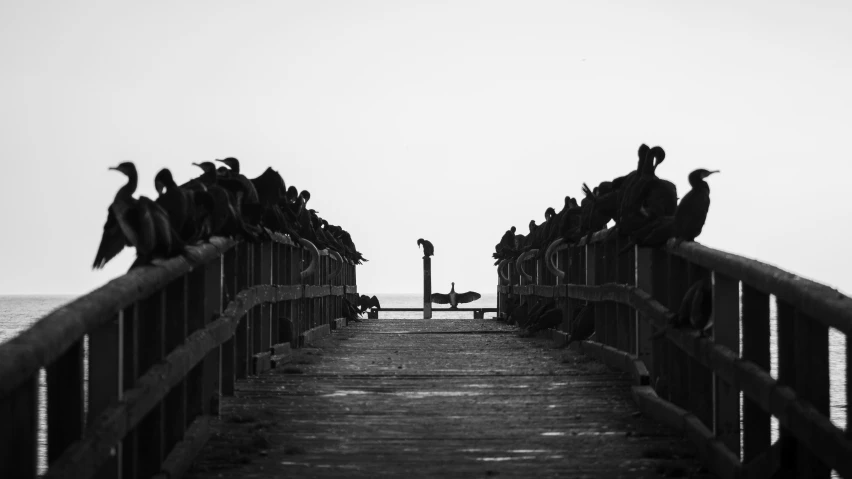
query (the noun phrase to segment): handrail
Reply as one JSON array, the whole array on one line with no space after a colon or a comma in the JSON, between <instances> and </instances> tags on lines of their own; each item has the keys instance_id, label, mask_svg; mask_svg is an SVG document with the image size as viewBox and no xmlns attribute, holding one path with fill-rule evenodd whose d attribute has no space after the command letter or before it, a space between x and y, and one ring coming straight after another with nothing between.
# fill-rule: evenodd
<instances>
[{"instance_id":1,"label":"handrail","mask_svg":"<svg viewBox=\"0 0 852 479\"><path fill-rule=\"evenodd\" d=\"M584 302L600 304L594 310L594 341L599 347L583 347L584 351L627 371L636 366L650 372L650 385L635 386L633 394L643 411L682 431L695 442L704 461L719 477L767 477L781 467L791 467L804 477L828 477L831 468L844 477L852 477L852 413L847 412L846 431L832 423L829 416L829 327L847 335L847 405L852 399L849 374L852 369L852 299L835 289L770 265L693 242L669 243L659 250L640 247L624 250L627 238L618 235L617 227L599 231L573 244L553 241L542 259L546 267L533 284L498 284L498 316L506 317L507 303L533 296L553 299L570 314ZM713 294L704 293L704 301L712 305L710 338L691 326L673 327L680 306L687 288L703 278ZM777 300L777 378L770 375L770 294ZM780 442L770 443L770 417L775 417L781 427ZM562 264L572 265L561 272L553 262L553 255L563 255ZM745 430L742 460L740 456L740 423ZM571 326L567 320L562 327L569 334ZM744 407L740 405L739 393L745 397ZM510 260L521 261L524 254Z\"/></svg>"},{"instance_id":2,"label":"handrail","mask_svg":"<svg viewBox=\"0 0 852 479\"><path fill-rule=\"evenodd\" d=\"M136 268L125 274L53 311L16 336L0 346L0 398L19 386L26 379L61 356L73 344L89 332L106 323L119 311L161 289L173 280L189 272L194 268L220 256L234 245L234 241L226 238L214 237L202 245L188 247L184 255L169 259L157 266L145 266Z\"/></svg>"},{"instance_id":3,"label":"handrail","mask_svg":"<svg viewBox=\"0 0 852 479\"><path fill-rule=\"evenodd\" d=\"M344 299L357 300L355 265L332 250L323 250L329 260L320 261L321 253L306 239L296 246L289 237L275 233L264 243L250 243L215 237L198 246L187 247L183 255L133 270L51 312L0 347L0 444L11 445L0 452L0 477L35 477L38 442L35 426L38 407L37 382L40 368L47 370L48 477L91 477L108 466L110 477L122 475L115 457L115 446L132 430L156 443L133 441L125 445L134 469L146 476L192 459L181 447L196 451L209 435L208 418L218 414L218 396L234 395L234 381L274 367L278 351L304 343L304 337L314 339L347 322ZM88 336L88 379L84 379L84 336ZM328 284L306 284L305 278L313 274ZM171 391L179 387L185 400L176 402ZM162 415L147 415L156 407L161 408ZM196 443L192 446L183 445L181 438Z\"/></svg>"}]
</instances>

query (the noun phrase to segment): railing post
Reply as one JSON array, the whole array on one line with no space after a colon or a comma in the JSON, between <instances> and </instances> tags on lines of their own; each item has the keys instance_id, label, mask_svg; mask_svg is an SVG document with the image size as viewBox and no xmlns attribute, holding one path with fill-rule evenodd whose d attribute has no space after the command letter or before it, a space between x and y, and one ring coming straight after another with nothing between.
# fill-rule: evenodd
<instances>
[{"instance_id":1,"label":"railing post","mask_svg":"<svg viewBox=\"0 0 852 479\"><path fill-rule=\"evenodd\" d=\"M249 366L249 374L254 376L254 359L255 355L263 351L263 334L262 319L264 311L263 305L257 305L251 309L248 316L249 320L250 348L250 352L248 356ZM252 256L252 277L251 286L255 286L264 284L264 271L264 265L262 244L256 243L251 244Z\"/></svg>"},{"instance_id":2,"label":"railing post","mask_svg":"<svg viewBox=\"0 0 852 479\"><path fill-rule=\"evenodd\" d=\"M88 359L89 377L87 422L98 416L111 404L119 400L122 393L124 356L123 351L123 317L126 310L118 313L113 319L89 334L89 355ZM102 466L94 477L98 479L107 479L121 477L121 467L122 448L120 442L114 445L114 455Z\"/></svg>"},{"instance_id":3,"label":"railing post","mask_svg":"<svg viewBox=\"0 0 852 479\"><path fill-rule=\"evenodd\" d=\"M617 344L617 348L631 354L636 354L636 316L628 305L617 303L615 305L616 310ZM615 246L613 252L616 265L614 280L618 283L631 285L635 285L635 274L634 270L635 264L633 257L635 253L635 247L623 254L618 254L625 245L628 239L619 234L613 242Z\"/></svg>"},{"instance_id":4,"label":"railing post","mask_svg":"<svg viewBox=\"0 0 852 479\"><path fill-rule=\"evenodd\" d=\"M770 296L744 283L742 283L742 358L753 363L765 371L770 371L771 364L770 357ZM763 454L771 446L771 416L758 404L746 396L743 400L743 463L747 463Z\"/></svg>"},{"instance_id":5,"label":"railing post","mask_svg":"<svg viewBox=\"0 0 852 479\"><path fill-rule=\"evenodd\" d=\"M222 396L233 396L235 391L235 385L236 373L235 369L236 363L236 333L221 345L221 390ZM227 303L235 298L240 284L237 262L239 243L225 253L223 259L223 308L227 308Z\"/></svg>"},{"instance_id":6,"label":"railing post","mask_svg":"<svg viewBox=\"0 0 852 479\"><path fill-rule=\"evenodd\" d=\"M795 357L797 371L795 390L802 399L809 402L823 417L830 417L829 352L828 328L800 311L796 311L795 318ZM797 477L804 478L828 478L832 475L830 469L824 465L810 449L799 442L796 455Z\"/></svg>"},{"instance_id":7,"label":"railing post","mask_svg":"<svg viewBox=\"0 0 852 479\"><path fill-rule=\"evenodd\" d=\"M84 419L83 414L84 410L83 339L81 338L59 358L46 368L47 390L47 454L48 464L52 464L71 443L80 438L83 429Z\"/></svg>"},{"instance_id":8,"label":"railing post","mask_svg":"<svg viewBox=\"0 0 852 479\"><path fill-rule=\"evenodd\" d=\"M165 340L165 353L168 354L183 343L187 336L187 276L185 275L169 283L166 289ZM185 377L169 392L164 400L163 405L164 450L167 455L179 441L183 439L187 423L186 398L186 382Z\"/></svg>"},{"instance_id":9,"label":"railing post","mask_svg":"<svg viewBox=\"0 0 852 479\"><path fill-rule=\"evenodd\" d=\"M638 311L633 311L633 320L635 327L636 335L633 340L637 358L643 362L652 376L652 385L657 386L657 380L662 377L660 367L662 363L658 354L662 357L661 348L662 340L652 340L652 336L656 330ZM635 269L634 280L637 287L653 297L655 293L655 277L662 276L658 270L662 265L660 261L660 252L649 248L634 246L635 256ZM658 258L655 262L655 253ZM662 396L661 391L656 392Z\"/></svg>"},{"instance_id":10,"label":"railing post","mask_svg":"<svg viewBox=\"0 0 852 479\"><path fill-rule=\"evenodd\" d=\"M37 478L38 420L38 374L34 374L8 395L0 398L0 419L4 427L0 431L0 477L17 478Z\"/></svg>"},{"instance_id":11,"label":"railing post","mask_svg":"<svg viewBox=\"0 0 852 479\"><path fill-rule=\"evenodd\" d=\"M123 317L122 331L123 335L122 342L124 360L123 365L123 383L120 388L125 392L133 387L139 375L139 351L140 347L139 334L139 326L140 320L137 302L127 308ZM122 441L122 456L121 460L122 470L121 475L123 479L135 479L138 468L138 428L129 432Z\"/></svg>"},{"instance_id":12,"label":"railing post","mask_svg":"<svg viewBox=\"0 0 852 479\"><path fill-rule=\"evenodd\" d=\"M249 313L240 319L237 325L234 336L234 357L234 372L235 380L243 379L247 377L250 363L249 358ZM236 277L235 296L248 287L249 287L251 270L250 264L249 247L247 243L241 242L236 245L235 261Z\"/></svg>"},{"instance_id":13,"label":"railing post","mask_svg":"<svg viewBox=\"0 0 852 479\"><path fill-rule=\"evenodd\" d=\"M431 257L424 255L423 258L423 308L423 319L432 319L431 287ZM499 272L498 270L498 285L499 283Z\"/></svg>"},{"instance_id":14,"label":"railing post","mask_svg":"<svg viewBox=\"0 0 852 479\"><path fill-rule=\"evenodd\" d=\"M669 385L670 401L683 408L689 409L689 390L688 386L689 380L689 356L677 347L668 347L668 353L670 377ZM668 282L666 289L667 306L670 311L676 312L680 309L681 301L688 287L688 274L686 261L676 255L668 254Z\"/></svg>"},{"instance_id":15,"label":"railing post","mask_svg":"<svg viewBox=\"0 0 852 479\"><path fill-rule=\"evenodd\" d=\"M696 415L709 430L713 431L717 400L713 371L698 360L680 351L682 357L686 357L686 376L684 384L685 397L687 408ZM686 290L700 280L705 281L705 290L710 292L710 297L703 296L703 301L710 301L713 306L715 298L712 291L712 276L711 271L691 263L685 263L687 267L687 273ZM736 411L732 411L738 419L739 399L737 390L736 394ZM735 323L738 323L738 302L737 308L734 312ZM725 298L720 298L724 310L731 305L724 305ZM738 339L738 330L734 337ZM722 338L726 339L724 331ZM725 405L730 407L730 402ZM723 325L723 330L727 326Z\"/></svg>"},{"instance_id":16,"label":"railing post","mask_svg":"<svg viewBox=\"0 0 852 479\"><path fill-rule=\"evenodd\" d=\"M796 334L795 327L795 311L792 305L776 298L777 310L777 330L778 384L788 386L795 389L797 377L795 351ZM781 449L781 461L779 476L784 477L795 477L797 446L795 437L787 428L779 426L779 445Z\"/></svg>"},{"instance_id":17,"label":"railing post","mask_svg":"<svg viewBox=\"0 0 852 479\"><path fill-rule=\"evenodd\" d=\"M282 284L281 277L282 264L281 259L281 251L282 245L277 242L271 242L272 253L271 262L272 272L271 285L278 286ZM277 301L271 304L270 323L270 340L272 345L280 343L280 315L281 303Z\"/></svg>"},{"instance_id":18,"label":"railing post","mask_svg":"<svg viewBox=\"0 0 852 479\"><path fill-rule=\"evenodd\" d=\"M714 270L712 279L713 287L713 339L716 344L726 346L735 353L739 353L739 281ZM734 455L739 456L740 450L740 398L739 390L714 374L715 402L713 425L716 437L720 438Z\"/></svg>"}]
</instances>

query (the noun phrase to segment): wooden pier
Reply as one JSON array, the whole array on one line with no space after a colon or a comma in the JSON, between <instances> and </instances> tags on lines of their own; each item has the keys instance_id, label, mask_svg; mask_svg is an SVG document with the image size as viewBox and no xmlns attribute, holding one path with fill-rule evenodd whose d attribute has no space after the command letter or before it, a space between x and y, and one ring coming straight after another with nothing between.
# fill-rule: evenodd
<instances>
[{"instance_id":1,"label":"wooden pier","mask_svg":"<svg viewBox=\"0 0 852 479\"><path fill-rule=\"evenodd\" d=\"M686 474L704 474L692 456L716 477L830 477L831 471L852 478L852 417L839 427L829 419L829 327L846 336L852 331L852 300L837 291L765 264L690 242L655 250L639 248L618 255L626 240L609 229L576 244L554 246L544 257L526 254L498 266L498 319L519 301L550 299L566 311L561 327L540 332L540 338L518 338L507 325L483 317L488 308L472 308L474 319L395 320L392 307L346 329L343 298L357 299L355 266L336 255L279 235L274 241L252 244L216 238L160 265L141 267L52 312L0 348L0 477L35 478L39 471L39 405L46 402L46 477L89 478L182 477L198 455L193 477L216 469L225 477L265 477L269 471L317 476L370 476L382 471L437 476L474 474L523 476L658 477L671 466ZM689 286L703 278L712 286L713 326L705 336L690 327L668 328ZM558 351L571 333L571 319L582 303L595 304L595 335L575 348ZM845 401L852 397L852 341L846 340ZM238 464L216 464L212 457L230 451ZM770 371L770 352L777 347L777 375ZM772 441L772 418L780 425L780 439ZM39 376L46 376L46 393L40 398ZM771 301L777 305L777 318L770 316ZM221 433L205 446L214 430Z\"/></svg>"},{"instance_id":2,"label":"wooden pier","mask_svg":"<svg viewBox=\"0 0 852 479\"><path fill-rule=\"evenodd\" d=\"M215 434L188 474L191 479L285 477L605 477L709 477L697 460L695 448L674 431L637 412L630 396L630 377L576 352L554 349L548 340L518 338L515 328L493 319L395 319L391 316L355 323L297 353L292 366L238 384L235 396L224 399Z\"/></svg>"}]
</instances>

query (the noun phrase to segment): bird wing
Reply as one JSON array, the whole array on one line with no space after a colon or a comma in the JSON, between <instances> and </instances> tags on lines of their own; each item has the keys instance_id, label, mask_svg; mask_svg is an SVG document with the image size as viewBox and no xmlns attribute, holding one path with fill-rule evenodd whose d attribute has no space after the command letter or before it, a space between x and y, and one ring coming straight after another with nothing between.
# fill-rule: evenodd
<instances>
[{"instance_id":1,"label":"bird wing","mask_svg":"<svg viewBox=\"0 0 852 479\"><path fill-rule=\"evenodd\" d=\"M457 294L456 299L458 303L467 303L472 302L481 298L481 294L474 292L465 292L467 293Z\"/></svg>"},{"instance_id":2,"label":"bird wing","mask_svg":"<svg viewBox=\"0 0 852 479\"><path fill-rule=\"evenodd\" d=\"M111 208L108 211L108 217L103 229L103 235L93 265L93 269L100 269L124 248L126 240L115 216Z\"/></svg>"},{"instance_id":3,"label":"bird wing","mask_svg":"<svg viewBox=\"0 0 852 479\"><path fill-rule=\"evenodd\" d=\"M370 298L370 306L379 309L381 309L380 303L377 297L375 295Z\"/></svg>"},{"instance_id":4,"label":"bird wing","mask_svg":"<svg viewBox=\"0 0 852 479\"><path fill-rule=\"evenodd\" d=\"M433 293L430 298L432 303L443 304L450 304L450 300L449 295L445 294L437 293Z\"/></svg>"}]
</instances>

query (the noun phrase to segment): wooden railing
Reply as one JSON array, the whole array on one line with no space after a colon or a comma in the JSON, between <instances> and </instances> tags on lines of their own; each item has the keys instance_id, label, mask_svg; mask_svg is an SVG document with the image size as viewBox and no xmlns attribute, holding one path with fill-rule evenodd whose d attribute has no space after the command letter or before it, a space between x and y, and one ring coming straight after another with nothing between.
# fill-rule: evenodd
<instances>
[{"instance_id":1,"label":"wooden railing","mask_svg":"<svg viewBox=\"0 0 852 479\"><path fill-rule=\"evenodd\" d=\"M797 276L770 265L689 242L674 247L673 239L665 249L636 248L617 254L627 241L613 230L597 232L587 244L561 245L552 257L503 262L499 271L498 304L503 314L511 295L553 298L566 310L564 325L552 335L563 340L570 331L570 319L582 301L595 306L595 335L581 344L582 350L634 375L634 397L643 411L680 430L695 443L705 463L720 477L829 477L833 469L843 477L852 477L852 415L847 414L845 432L830 421L829 372L829 327L846 336L846 404L852 399L852 386L848 374L852 357L852 299L828 287ZM709 335L702 336L692 327L668 328L689 286L701 278L712 283L713 326ZM777 321L777 376L770 375L771 321ZM780 424L779 440L772 444L772 416ZM770 316L770 295L777 304L777 319Z\"/></svg>"},{"instance_id":2,"label":"wooden railing","mask_svg":"<svg viewBox=\"0 0 852 479\"><path fill-rule=\"evenodd\" d=\"M208 420L218 414L219 396L234 395L234 381L259 373L285 360L289 350L343 323L343 296L357 302L355 266L335 253L296 246L286 236L276 235L275 240L254 244L216 238L162 264L137 268L49 314L0 347L0 478L36 477L39 468L39 404L46 404L46 477L101 478L174 477L182 472L209 436ZM46 398L40 398L39 377L42 370L46 372Z\"/></svg>"}]
</instances>

